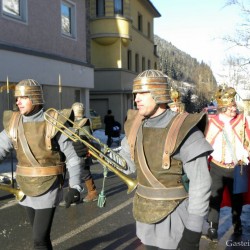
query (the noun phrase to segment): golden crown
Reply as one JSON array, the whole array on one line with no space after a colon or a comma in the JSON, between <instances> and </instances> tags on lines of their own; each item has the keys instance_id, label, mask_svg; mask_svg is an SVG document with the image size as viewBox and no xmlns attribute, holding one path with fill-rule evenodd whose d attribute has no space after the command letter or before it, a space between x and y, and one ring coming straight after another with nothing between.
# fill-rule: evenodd
<instances>
[{"instance_id":1,"label":"golden crown","mask_svg":"<svg viewBox=\"0 0 250 250\"><path fill-rule=\"evenodd\" d=\"M217 91L215 95L215 98L217 102L218 107L225 107L229 106L233 103L235 102L234 98L236 94L236 92L234 88L230 87L220 87Z\"/></svg>"},{"instance_id":2,"label":"golden crown","mask_svg":"<svg viewBox=\"0 0 250 250\"><path fill-rule=\"evenodd\" d=\"M172 102L177 103L181 102L180 101L181 96L179 91L175 89L174 90L171 86L170 93L170 97L172 101Z\"/></svg>"}]
</instances>

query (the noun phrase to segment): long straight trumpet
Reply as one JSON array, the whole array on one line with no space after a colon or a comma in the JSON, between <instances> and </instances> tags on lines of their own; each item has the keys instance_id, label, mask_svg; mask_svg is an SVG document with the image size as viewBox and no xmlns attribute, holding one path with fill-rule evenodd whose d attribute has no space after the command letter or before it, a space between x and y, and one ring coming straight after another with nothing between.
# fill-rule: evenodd
<instances>
[{"instance_id":1,"label":"long straight trumpet","mask_svg":"<svg viewBox=\"0 0 250 250\"><path fill-rule=\"evenodd\" d=\"M77 125L65 116L63 115L58 111L56 109L50 108L44 114L44 119L53 126L59 131L71 140L75 142L78 141L82 142L89 149L89 153L94 157L103 165L113 172L118 176L124 181L128 188L127 192L128 194L132 192L137 186L138 183L137 180L131 178L119 170L123 168L122 166L121 166L106 155L93 146L88 142L84 140L76 133L66 126L61 122L57 119L53 117L50 113L54 114L57 118L60 116L66 121L73 125L77 127ZM86 130L85 131L89 134Z\"/></svg>"},{"instance_id":2,"label":"long straight trumpet","mask_svg":"<svg viewBox=\"0 0 250 250\"><path fill-rule=\"evenodd\" d=\"M81 127L76 123L69 119L58 111L58 110L51 108L45 112L46 114L44 115L47 115L47 112L52 112L56 114L56 115L60 114L61 118L62 116L65 122L66 121L70 124L71 124L74 130L78 135L82 135L86 136L89 141L94 142L97 146L98 144L98 149L106 156L106 160L112 165L117 168L121 170L125 170L127 166L127 164L123 157L122 157L117 153L110 148L105 144L101 142L98 138L94 137L90 132L83 127ZM57 124L59 124L58 121Z\"/></svg>"}]
</instances>

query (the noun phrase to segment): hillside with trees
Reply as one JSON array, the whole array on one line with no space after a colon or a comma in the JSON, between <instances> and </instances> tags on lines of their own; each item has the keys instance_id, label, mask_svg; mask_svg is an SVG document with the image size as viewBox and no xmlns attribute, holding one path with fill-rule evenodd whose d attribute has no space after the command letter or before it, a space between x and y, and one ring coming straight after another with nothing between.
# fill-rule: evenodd
<instances>
[{"instance_id":1,"label":"hillside with trees","mask_svg":"<svg viewBox=\"0 0 250 250\"><path fill-rule=\"evenodd\" d=\"M170 77L172 82L171 85L174 87L179 89L182 93L183 97L182 99L187 101L187 97L191 97L196 96L196 98L192 101L193 105L187 107L187 111L191 112L198 111L204 107L210 100L217 85L216 80L213 74L211 69L208 65L203 62L198 62L197 59L191 57L191 56L180 50L170 43L156 35L155 35L154 39L157 46L157 53L159 57L159 67L164 73Z\"/></svg>"}]
</instances>

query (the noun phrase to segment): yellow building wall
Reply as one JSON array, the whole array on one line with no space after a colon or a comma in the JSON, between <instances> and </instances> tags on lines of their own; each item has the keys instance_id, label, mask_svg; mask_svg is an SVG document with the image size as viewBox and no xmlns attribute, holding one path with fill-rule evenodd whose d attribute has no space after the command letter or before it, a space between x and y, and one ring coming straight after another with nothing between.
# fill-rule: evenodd
<instances>
[{"instance_id":1,"label":"yellow building wall","mask_svg":"<svg viewBox=\"0 0 250 250\"><path fill-rule=\"evenodd\" d=\"M154 64L157 63L157 58L154 53L154 41L153 20L154 16L149 11L145 5L142 5L140 1L131 1L131 5L132 27L131 35L132 37L132 41L130 45L129 43L129 48L132 52L132 66L134 70L135 66L135 54L139 54L139 71L143 70L142 69L142 57L146 58L145 59L145 66L147 70L148 59L151 63L151 68L154 68ZM142 31L138 31L138 15L139 13L142 17ZM148 37L148 23L150 23L150 37Z\"/></svg>"},{"instance_id":2,"label":"yellow building wall","mask_svg":"<svg viewBox=\"0 0 250 250\"><path fill-rule=\"evenodd\" d=\"M120 44L120 40L119 38L116 42L111 45L105 46L99 44L94 41L91 42L91 50L92 64L95 65L95 68L121 68L121 59Z\"/></svg>"},{"instance_id":3,"label":"yellow building wall","mask_svg":"<svg viewBox=\"0 0 250 250\"><path fill-rule=\"evenodd\" d=\"M157 59L153 52L154 52L154 44L150 41L141 35L138 31L134 30L132 30L132 35L133 39L131 43L128 47L132 52L132 59L133 69L135 65L135 54L138 54L139 56L139 67L141 70L142 58L143 56L145 59L146 69L147 67L147 63L149 59L151 62L151 67L152 69L155 61L156 63ZM135 41L137 42L133 42L133 40Z\"/></svg>"},{"instance_id":4,"label":"yellow building wall","mask_svg":"<svg viewBox=\"0 0 250 250\"><path fill-rule=\"evenodd\" d=\"M132 1L131 4L131 16L133 21L132 22L132 26L136 28L134 29L138 29L138 13L142 15L143 19L142 26L142 34L146 37L148 36L147 31L148 30L147 27L148 22L150 22L151 26L151 36L150 38L153 42L153 17L152 15L144 5L140 4L140 1Z\"/></svg>"},{"instance_id":5,"label":"yellow building wall","mask_svg":"<svg viewBox=\"0 0 250 250\"><path fill-rule=\"evenodd\" d=\"M130 22L126 19L121 17L116 17L118 18L107 18L97 19L91 22L90 26L92 38L96 38L95 39L99 37L103 38L108 37L120 37L129 38L130 36L130 30L131 30L130 26Z\"/></svg>"},{"instance_id":6,"label":"yellow building wall","mask_svg":"<svg viewBox=\"0 0 250 250\"><path fill-rule=\"evenodd\" d=\"M102 18L94 18L91 22L91 34L92 38L91 43L91 63L97 68L120 68L127 69L128 62L127 54L130 49L132 53L132 71L135 71L135 54L139 55L139 71L142 71L142 57L145 57L145 69L148 69L148 60L151 64L151 68L154 68L155 63L157 62L157 58L154 54L153 29L153 14L149 12L147 8L138 1L133 1L125 0L124 10L128 14L132 14L128 18L117 16L110 17L114 8L113 4L113 0L106 0L105 4L106 10L106 16ZM142 31L138 31L138 12L142 17ZM151 30L150 33L150 37L148 37L148 23L150 23ZM95 8L91 6L92 16L95 14ZM92 5L95 4L95 1L92 1Z\"/></svg>"}]
</instances>

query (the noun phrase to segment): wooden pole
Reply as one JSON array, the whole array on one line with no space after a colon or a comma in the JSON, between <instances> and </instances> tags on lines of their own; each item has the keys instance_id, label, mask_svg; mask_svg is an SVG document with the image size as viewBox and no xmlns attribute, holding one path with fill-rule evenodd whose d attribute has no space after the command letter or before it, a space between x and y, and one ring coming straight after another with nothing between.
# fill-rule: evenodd
<instances>
[{"instance_id":1,"label":"wooden pole","mask_svg":"<svg viewBox=\"0 0 250 250\"><path fill-rule=\"evenodd\" d=\"M13 150L10 151L11 163L11 181L13 189L14 187L14 170L13 155ZM10 102L10 97L9 84L9 80L7 75L6 86L7 84L7 96L8 110L12 110Z\"/></svg>"},{"instance_id":2,"label":"wooden pole","mask_svg":"<svg viewBox=\"0 0 250 250\"><path fill-rule=\"evenodd\" d=\"M62 90L61 77L59 73L59 78L58 82L59 88L59 108L61 111L62 107Z\"/></svg>"},{"instance_id":3,"label":"wooden pole","mask_svg":"<svg viewBox=\"0 0 250 250\"><path fill-rule=\"evenodd\" d=\"M8 110L11 110L10 105L10 99L9 86L9 80L7 75L7 83L6 81L7 89L7 100L8 106Z\"/></svg>"}]
</instances>

